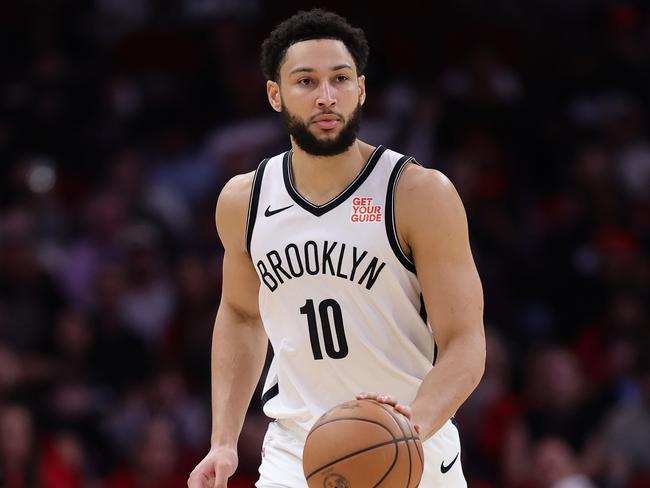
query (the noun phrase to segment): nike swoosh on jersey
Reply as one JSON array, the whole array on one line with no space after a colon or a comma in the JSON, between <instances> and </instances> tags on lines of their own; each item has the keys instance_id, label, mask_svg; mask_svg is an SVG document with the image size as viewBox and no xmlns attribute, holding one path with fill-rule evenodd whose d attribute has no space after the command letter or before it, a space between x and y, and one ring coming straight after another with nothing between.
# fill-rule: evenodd
<instances>
[{"instance_id":1,"label":"nike swoosh on jersey","mask_svg":"<svg viewBox=\"0 0 650 488\"><path fill-rule=\"evenodd\" d=\"M272 210L270 210L270 204L267 208L264 213L265 217L269 217L273 215L283 211L289 208L293 207L293 204L286 207L281 208Z\"/></svg>"},{"instance_id":2,"label":"nike swoosh on jersey","mask_svg":"<svg viewBox=\"0 0 650 488\"><path fill-rule=\"evenodd\" d=\"M459 453L457 453L453 460L446 466L444 465L444 461L441 462L441 466L440 469L443 474L447 473L449 471L456 461L458 459Z\"/></svg>"}]
</instances>

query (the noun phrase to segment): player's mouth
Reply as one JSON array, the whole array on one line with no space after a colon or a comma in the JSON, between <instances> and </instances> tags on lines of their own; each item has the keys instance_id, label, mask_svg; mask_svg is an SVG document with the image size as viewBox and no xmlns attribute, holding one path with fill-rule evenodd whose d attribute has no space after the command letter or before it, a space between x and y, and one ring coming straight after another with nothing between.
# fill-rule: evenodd
<instances>
[{"instance_id":1,"label":"player's mouth","mask_svg":"<svg viewBox=\"0 0 650 488\"><path fill-rule=\"evenodd\" d=\"M314 118L312 123L318 126L319 128L327 130L335 128L340 122L340 118L336 115L332 114L323 114L325 115L320 115Z\"/></svg>"}]
</instances>

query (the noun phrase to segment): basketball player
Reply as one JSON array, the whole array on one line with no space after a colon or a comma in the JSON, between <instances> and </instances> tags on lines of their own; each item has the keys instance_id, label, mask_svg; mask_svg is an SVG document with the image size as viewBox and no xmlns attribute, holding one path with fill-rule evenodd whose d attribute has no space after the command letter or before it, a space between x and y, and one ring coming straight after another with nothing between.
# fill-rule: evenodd
<instances>
[{"instance_id":1,"label":"basketball player","mask_svg":"<svg viewBox=\"0 0 650 488\"><path fill-rule=\"evenodd\" d=\"M459 434L451 418L478 383L484 370L485 346L482 319L482 289L470 250L465 212L453 185L441 173L421 167L413 159L380 145L374 147L356 138L360 112L366 98L364 71L369 50L363 33L336 14L316 10L298 13L275 28L262 46L262 64L267 80L267 95L272 108L284 116L291 139L291 150L262 161L256 172L234 177L221 192L216 209L217 230L224 246L223 293L214 328L212 373L213 425L210 451L189 476L188 487L224 488L237 466L236 445L249 403L264 364L268 336L275 352L262 397L265 413L273 419L265 438L258 488L306 488L301 459L306 433L320 415L338 403L366 396L391 405L412 419L424 443L425 465L421 486L455 488L467 486L461 468Z\"/></svg>"}]
</instances>

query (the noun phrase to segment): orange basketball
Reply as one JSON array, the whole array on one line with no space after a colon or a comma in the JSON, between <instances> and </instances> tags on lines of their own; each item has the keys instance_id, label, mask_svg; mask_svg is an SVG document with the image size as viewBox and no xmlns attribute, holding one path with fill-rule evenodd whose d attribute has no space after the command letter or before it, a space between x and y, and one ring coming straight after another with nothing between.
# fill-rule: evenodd
<instances>
[{"instance_id":1,"label":"orange basketball","mask_svg":"<svg viewBox=\"0 0 650 488\"><path fill-rule=\"evenodd\" d=\"M309 488L414 488L418 486L422 475L423 465L423 452L420 440L408 419L390 406L370 400L355 400L340 404L331 409L318 419L308 434L303 453L303 469Z\"/></svg>"}]
</instances>

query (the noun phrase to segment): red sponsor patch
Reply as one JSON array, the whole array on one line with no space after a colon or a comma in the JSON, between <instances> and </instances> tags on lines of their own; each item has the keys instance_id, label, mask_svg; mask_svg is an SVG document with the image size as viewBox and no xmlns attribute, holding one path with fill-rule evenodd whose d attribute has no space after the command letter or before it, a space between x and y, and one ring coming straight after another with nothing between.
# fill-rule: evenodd
<instances>
[{"instance_id":1,"label":"red sponsor patch","mask_svg":"<svg viewBox=\"0 0 650 488\"><path fill-rule=\"evenodd\" d=\"M382 209L382 205L377 205L373 203L373 197L353 197L352 201L350 222L355 223L377 223L383 221Z\"/></svg>"}]
</instances>

